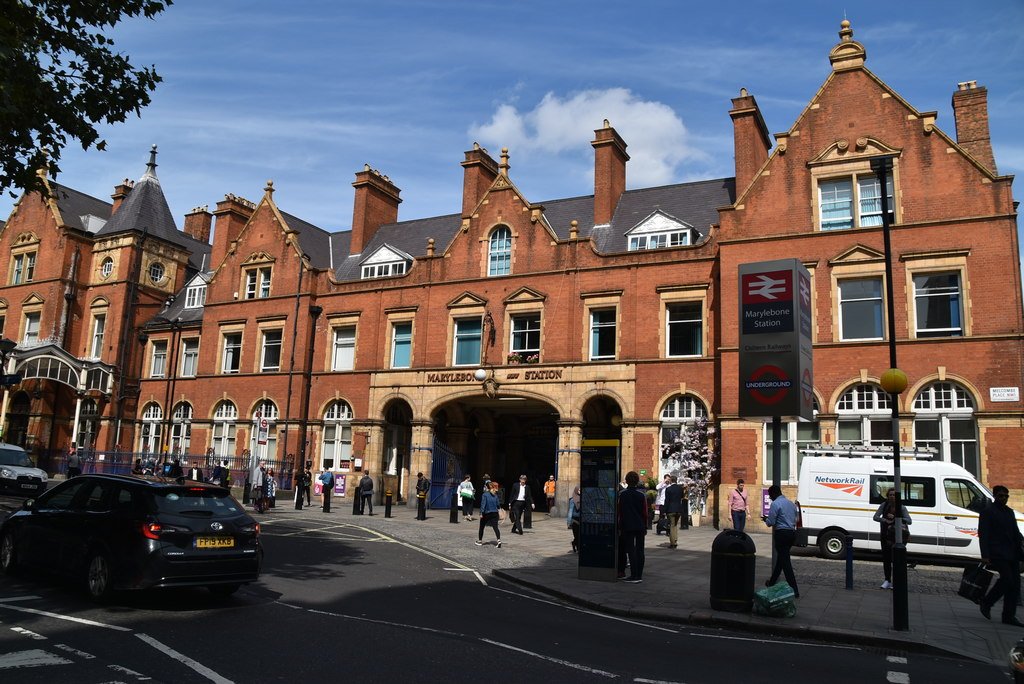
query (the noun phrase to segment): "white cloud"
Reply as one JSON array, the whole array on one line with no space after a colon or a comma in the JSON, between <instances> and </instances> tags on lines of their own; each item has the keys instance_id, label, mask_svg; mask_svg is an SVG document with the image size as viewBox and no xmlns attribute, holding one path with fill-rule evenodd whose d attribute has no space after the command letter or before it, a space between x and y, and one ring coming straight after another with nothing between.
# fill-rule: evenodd
<instances>
[{"instance_id":1,"label":"white cloud","mask_svg":"<svg viewBox=\"0 0 1024 684\"><path fill-rule=\"evenodd\" d=\"M547 155L566 156L590 155L590 144L594 129L601 127L603 120L608 119L626 142L631 159L628 166L627 179L630 186L646 186L666 184L676 181L678 168L683 162L706 158L704 154L689 147L686 126L670 107L660 102L643 100L626 88L611 88L603 90L586 90L563 97L549 91L531 111L520 111L511 104L500 104L489 122L471 127L469 135L491 150L507 147L519 154L541 152Z\"/></svg>"}]
</instances>

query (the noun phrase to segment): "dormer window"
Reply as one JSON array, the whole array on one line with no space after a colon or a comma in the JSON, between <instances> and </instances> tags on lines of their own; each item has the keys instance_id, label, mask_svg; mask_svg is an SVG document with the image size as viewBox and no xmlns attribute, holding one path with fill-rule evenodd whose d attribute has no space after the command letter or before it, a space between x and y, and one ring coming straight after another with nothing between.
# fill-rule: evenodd
<instances>
[{"instance_id":1,"label":"dormer window","mask_svg":"<svg viewBox=\"0 0 1024 684\"><path fill-rule=\"evenodd\" d=\"M488 276L498 276L511 274L511 232L506 226L500 226L493 231L489 239L488 262Z\"/></svg>"},{"instance_id":2,"label":"dormer window","mask_svg":"<svg viewBox=\"0 0 1024 684\"><path fill-rule=\"evenodd\" d=\"M382 278L400 276L408 272L413 260L412 256L390 245L384 244L363 261L361 265L361 279L367 279Z\"/></svg>"},{"instance_id":3,"label":"dormer window","mask_svg":"<svg viewBox=\"0 0 1024 684\"><path fill-rule=\"evenodd\" d=\"M206 298L206 285L204 284L189 286L186 290L186 297L185 308L200 308L205 304Z\"/></svg>"},{"instance_id":4,"label":"dormer window","mask_svg":"<svg viewBox=\"0 0 1024 684\"><path fill-rule=\"evenodd\" d=\"M696 239L696 234L692 226L660 210L659 209L637 224L625 234L628 239L628 251L637 251L692 245Z\"/></svg>"},{"instance_id":5,"label":"dormer window","mask_svg":"<svg viewBox=\"0 0 1024 684\"><path fill-rule=\"evenodd\" d=\"M877 178L872 172L843 178L820 180L818 187L821 230L838 230L882 226L881 197L881 188ZM888 205L890 220L894 220L893 178L890 173L886 178Z\"/></svg>"}]
</instances>

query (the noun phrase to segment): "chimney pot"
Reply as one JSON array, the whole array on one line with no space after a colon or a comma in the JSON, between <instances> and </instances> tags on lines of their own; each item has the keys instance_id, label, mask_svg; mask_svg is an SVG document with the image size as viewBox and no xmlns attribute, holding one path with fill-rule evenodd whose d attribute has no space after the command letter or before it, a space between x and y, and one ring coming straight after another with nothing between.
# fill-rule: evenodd
<instances>
[{"instance_id":1,"label":"chimney pot","mask_svg":"<svg viewBox=\"0 0 1024 684\"><path fill-rule=\"evenodd\" d=\"M989 120L987 101L987 89L983 86L978 86L976 81L959 82L952 98L952 103L958 144L978 162L990 170L993 174L997 173L990 137Z\"/></svg>"},{"instance_id":2,"label":"chimney pot","mask_svg":"<svg viewBox=\"0 0 1024 684\"><path fill-rule=\"evenodd\" d=\"M595 150L594 193L594 225L610 224L619 200L625 189L626 181L626 164L630 158L626 151L627 145L606 118L601 128L595 130L595 138L591 143Z\"/></svg>"},{"instance_id":3,"label":"chimney pot","mask_svg":"<svg viewBox=\"0 0 1024 684\"><path fill-rule=\"evenodd\" d=\"M371 168L368 164L364 164L364 169L356 174L356 179L352 184L355 190L350 246L350 254L359 254L371 240L376 231L383 225L397 221L398 215L398 206L401 202L400 189L393 184L390 179L379 171Z\"/></svg>"}]
</instances>

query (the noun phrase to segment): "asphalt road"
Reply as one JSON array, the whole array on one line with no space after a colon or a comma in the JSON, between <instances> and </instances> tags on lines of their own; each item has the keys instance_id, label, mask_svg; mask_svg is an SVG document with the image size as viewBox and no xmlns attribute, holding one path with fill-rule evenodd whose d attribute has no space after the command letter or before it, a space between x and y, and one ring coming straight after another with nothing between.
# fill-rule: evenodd
<instances>
[{"instance_id":1,"label":"asphalt road","mask_svg":"<svg viewBox=\"0 0 1024 684\"><path fill-rule=\"evenodd\" d=\"M778 681L843 683L1007 681L1000 670L972 662L919 655L627 620L578 609L500 582L485 572L376 532L333 519L268 518L263 526L267 561L261 581L242 589L233 599L220 600L201 589L121 595L112 605L95 606L76 583L48 577L0 578L0 682L292 682L317 678L374 682L449 682L478 679L512 682L587 682L604 680L701 683ZM482 555L506 552L487 545L477 549Z\"/></svg>"}]
</instances>

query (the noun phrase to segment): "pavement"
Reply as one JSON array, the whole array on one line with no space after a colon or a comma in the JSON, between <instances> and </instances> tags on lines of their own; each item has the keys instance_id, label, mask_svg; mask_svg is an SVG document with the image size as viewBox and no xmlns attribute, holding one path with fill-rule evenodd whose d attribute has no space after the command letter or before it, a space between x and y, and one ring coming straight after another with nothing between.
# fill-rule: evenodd
<instances>
[{"instance_id":1,"label":"pavement","mask_svg":"<svg viewBox=\"0 0 1024 684\"><path fill-rule=\"evenodd\" d=\"M847 644L857 644L893 651L913 651L962 657L1005 667L1010 648L1024 636L1024 629L999 622L1000 603L993 609L993 621L985 620L976 605L957 595L961 568L940 568L929 576L941 588L914 590L920 573L922 586L929 568L911 569L908 580L909 630L897 631L892 628L893 592L878 588L882 577L880 560L856 560L854 589L845 589L845 563L806 556L794 556L794 566L801 593L795 618L775 618L715 610L710 605L711 545L720 531L706 524L680 531L678 549L667 548L667 536L650 532L646 538L646 560L642 584L578 579L578 556L570 551L571 536L563 518L551 518L535 511L531 527L522 535L512 535L509 521L501 523L503 548L493 545L493 531L484 530L484 547L475 546L478 522L450 523L448 511L430 510L426 521L416 521L414 507L394 506L391 519L383 516L383 506L375 506L375 516L353 515L351 498L332 501L331 519L373 529L515 583L595 611L641 619L712 627ZM290 500L278 498L278 507L260 517L269 533L275 521L295 516L325 520L317 502L299 512ZM756 549L755 589L762 586L770 573L771 553L769 534L751 533Z\"/></svg>"}]
</instances>

